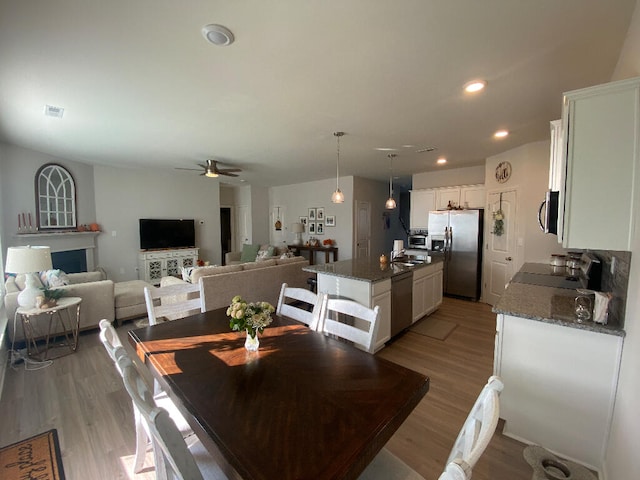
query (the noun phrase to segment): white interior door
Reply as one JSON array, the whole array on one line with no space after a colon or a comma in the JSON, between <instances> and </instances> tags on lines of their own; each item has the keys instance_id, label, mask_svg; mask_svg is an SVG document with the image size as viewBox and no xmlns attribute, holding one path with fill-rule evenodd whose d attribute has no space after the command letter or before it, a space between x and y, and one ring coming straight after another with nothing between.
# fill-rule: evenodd
<instances>
[{"instance_id":1,"label":"white interior door","mask_svg":"<svg viewBox=\"0 0 640 480\"><path fill-rule=\"evenodd\" d=\"M251 234L250 229L250 210L248 205L241 205L236 208L236 221L235 223L237 230L235 239L236 245L235 251L242 251L242 245L246 243L251 243L250 238Z\"/></svg>"},{"instance_id":2,"label":"white interior door","mask_svg":"<svg viewBox=\"0 0 640 480\"><path fill-rule=\"evenodd\" d=\"M371 222L370 203L363 201L356 201L356 242L355 251L356 253L355 258L368 258L370 251Z\"/></svg>"},{"instance_id":3,"label":"white interior door","mask_svg":"<svg viewBox=\"0 0 640 480\"><path fill-rule=\"evenodd\" d=\"M485 255L484 266L485 270L483 290L483 299L487 304L495 305L504 291L506 283L511 279L515 272L516 236L517 190L508 190L510 191L494 192L489 194L485 222L486 227L485 244ZM500 209L503 213L503 234L499 235L493 233L495 221L492 214Z\"/></svg>"}]
</instances>

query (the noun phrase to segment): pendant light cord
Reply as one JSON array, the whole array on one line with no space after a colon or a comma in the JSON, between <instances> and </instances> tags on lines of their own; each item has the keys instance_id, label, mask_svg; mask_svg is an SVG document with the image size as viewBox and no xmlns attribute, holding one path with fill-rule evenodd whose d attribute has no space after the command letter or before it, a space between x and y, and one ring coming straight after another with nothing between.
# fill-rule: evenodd
<instances>
[{"instance_id":1,"label":"pendant light cord","mask_svg":"<svg viewBox=\"0 0 640 480\"><path fill-rule=\"evenodd\" d=\"M337 152L336 173L336 189L339 190L339 169L340 147L340 137L344 135L344 132L335 132L334 134L337 138Z\"/></svg>"}]
</instances>

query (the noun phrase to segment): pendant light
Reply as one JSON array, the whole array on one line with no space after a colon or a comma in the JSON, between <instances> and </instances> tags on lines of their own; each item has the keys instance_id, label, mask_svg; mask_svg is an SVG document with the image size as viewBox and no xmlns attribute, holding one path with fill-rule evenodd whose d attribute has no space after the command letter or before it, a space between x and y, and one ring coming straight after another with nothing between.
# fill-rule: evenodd
<instances>
[{"instance_id":1,"label":"pendant light","mask_svg":"<svg viewBox=\"0 0 640 480\"><path fill-rule=\"evenodd\" d=\"M331 199L333 203L343 203L345 199L343 193L339 187L339 169L340 147L340 137L344 135L344 132L335 132L334 134L337 138L337 151L336 174L336 189L333 193Z\"/></svg>"},{"instance_id":2,"label":"pendant light","mask_svg":"<svg viewBox=\"0 0 640 480\"><path fill-rule=\"evenodd\" d=\"M393 196L392 178L393 178L392 162L393 158L397 156L396 154L389 154L388 156L390 160L390 169L389 192L389 197L385 204L385 208L391 210L396 208L396 202Z\"/></svg>"}]
</instances>

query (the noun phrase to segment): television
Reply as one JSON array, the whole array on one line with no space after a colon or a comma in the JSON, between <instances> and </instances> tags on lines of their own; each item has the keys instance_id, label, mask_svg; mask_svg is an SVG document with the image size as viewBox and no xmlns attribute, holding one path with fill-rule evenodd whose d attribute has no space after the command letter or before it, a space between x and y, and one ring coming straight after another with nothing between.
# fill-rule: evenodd
<instances>
[{"instance_id":1,"label":"television","mask_svg":"<svg viewBox=\"0 0 640 480\"><path fill-rule=\"evenodd\" d=\"M191 219L139 219L140 249L144 250L195 247L195 221Z\"/></svg>"}]
</instances>

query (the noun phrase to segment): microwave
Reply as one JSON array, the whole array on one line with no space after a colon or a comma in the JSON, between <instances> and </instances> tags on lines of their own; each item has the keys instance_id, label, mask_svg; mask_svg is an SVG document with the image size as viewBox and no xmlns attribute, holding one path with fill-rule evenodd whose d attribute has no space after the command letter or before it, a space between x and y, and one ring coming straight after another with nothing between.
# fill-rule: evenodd
<instances>
[{"instance_id":1,"label":"microwave","mask_svg":"<svg viewBox=\"0 0 640 480\"><path fill-rule=\"evenodd\" d=\"M558 222L559 200L559 192L550 190L546 192L545 199L539 207L538 218L539 226L543 232L558 235ZM544 219L543 216L543 208L544 210Z\"/></svg>"},{"instance_id":2,"label":"microwave","mask_svg":"<svg viewBox=\"0 0 640 480\"><path fill-rule=\"evenodd\" d=\"M426 234L413 234L408 236L408 245L410 249L428 249L427 238L428 238Z\"/></svg>"}]
</instances>

